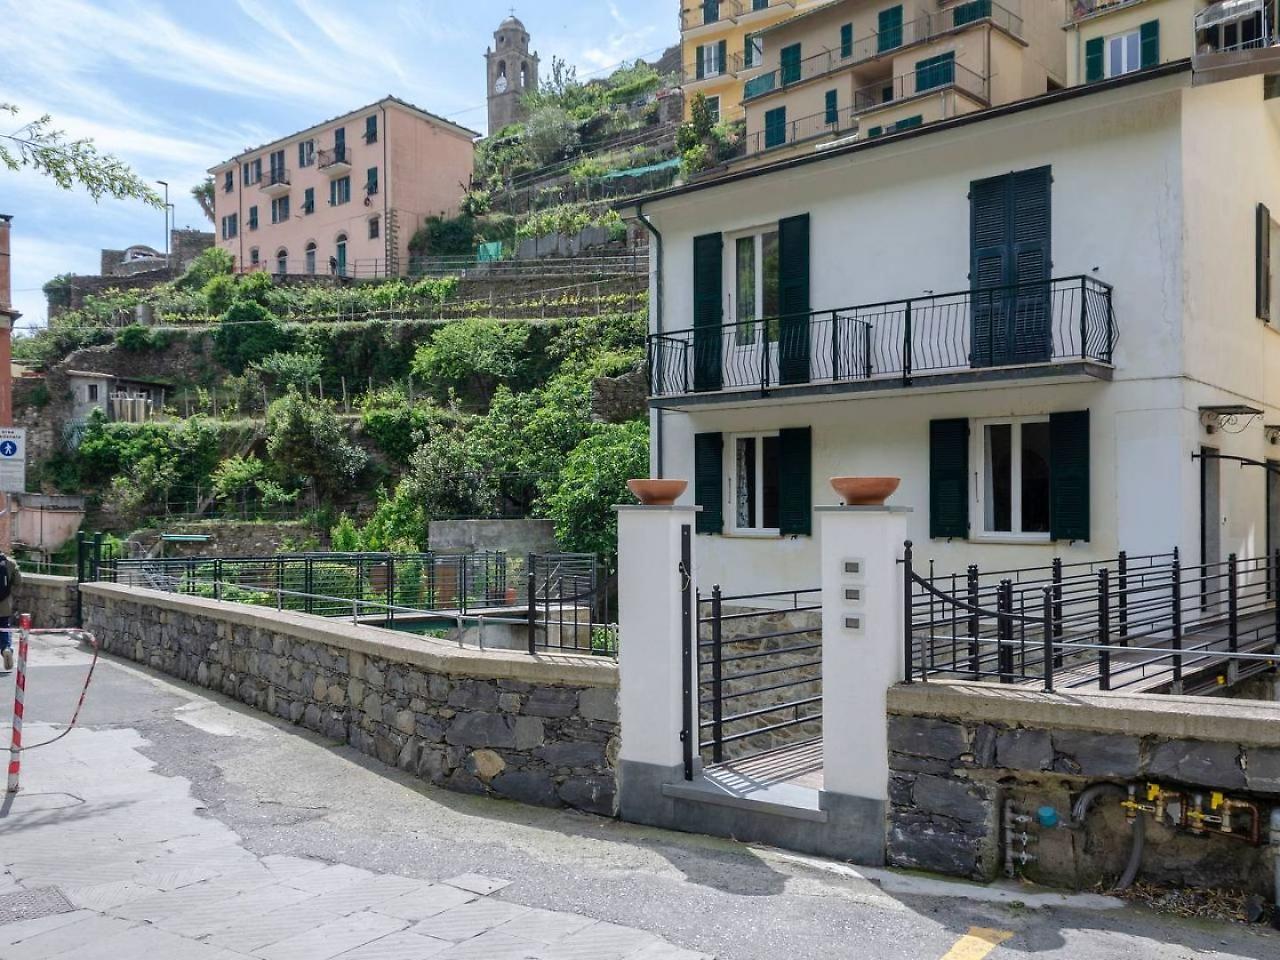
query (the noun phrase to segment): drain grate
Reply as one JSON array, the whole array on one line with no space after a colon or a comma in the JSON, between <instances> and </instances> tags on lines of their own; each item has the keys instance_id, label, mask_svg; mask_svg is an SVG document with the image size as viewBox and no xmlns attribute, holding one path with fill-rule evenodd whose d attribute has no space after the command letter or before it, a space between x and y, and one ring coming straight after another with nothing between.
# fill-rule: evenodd
<instances>
[{"instance_id":1,"label":"drain grate","mask_svg":"<svg viewBox=\"0 0 1280 960\"><path fill-rule=\"evenodd\" d=\"M77 909L57 887L44 887L0 896L0 924L29 920L71 912Z\"/></svg>"}]
</instances>

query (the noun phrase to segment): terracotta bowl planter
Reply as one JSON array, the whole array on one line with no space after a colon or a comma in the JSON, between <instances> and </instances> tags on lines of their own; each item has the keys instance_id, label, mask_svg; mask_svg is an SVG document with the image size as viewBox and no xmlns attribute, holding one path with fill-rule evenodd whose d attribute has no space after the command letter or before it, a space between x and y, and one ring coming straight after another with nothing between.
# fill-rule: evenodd
<instances>
[{"instance_id":1,"label":"terracotta bowl planter","mask_svg":"<svg viewBox=\"0 0 1280 960\"><path fill-rule=\"evenodd\" d=\"M688 488L688 480L660 479L633 479L627 481L627 487L642 504L648 506L673 506L678 497Z\"/></svg>"},{"instance_id":2,"label":"terracotta bowl planter","mask_svg":"<svg viewBox=\"0 0 1280 960\"><path fill-rule=\"evenodd\" d=\"M893 477L838 477L830 479L830 484L847 506L881 506L900 487L901 479Z\"/></svg>"}]
</instances>

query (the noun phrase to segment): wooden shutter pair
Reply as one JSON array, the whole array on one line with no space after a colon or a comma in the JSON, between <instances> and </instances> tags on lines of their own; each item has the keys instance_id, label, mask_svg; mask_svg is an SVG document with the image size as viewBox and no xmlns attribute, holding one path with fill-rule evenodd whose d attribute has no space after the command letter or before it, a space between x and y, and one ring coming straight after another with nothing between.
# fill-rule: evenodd
<instances>
[{"instance_id":1,"label":"wooden shutter pair","mask_svg":"<svg viewBox=\"0 0 1280 960\"><path fill-rule=\"evenodd\" d=\"M1160 21L1155 20L1142 23L1139 28L1140 52L1140 68L1145 69L1158 66L1160 62ZM1105 51L1106 37L1096 37L1087 41L1085 47L1085 82L1096 82L1104 79L1106 75L1105 64Z\"/></svg>"},{"instance_id":2,"label":"wooden shutter pair","mask_svg":"<svg viewBox=\"0 0 1280 960\"><path fill-rule=\"evenodd\" d=\"M1051 538L1056 541L1089 541L1091 524L1089 411L1085 410L1050 415L1050 516ZM967 419L933 420L930 425L930 537L937 539L967 538L970 534L969 495L970 469L970 424Z\"/></svg>"},{"instance_id":3,"label":"wooden shutter pair","mask_svg":"<svg viewBox=\"0 0 1280 960\"><path fill-rule=\"evenodd\" d=\"M810 536L812 532L812 446L811 429L807 427L779 430L779 530L783 536ZM696 504L702 508L696 519L697 533L721 534L724 526L724 433L697 433L694 438L694 491Z\"/></svg>"},{"instance_id":4,"label":"wooden shutter pair","mask_svg":"<svg viewBox=\"0 0 1280 960\"><path fill-rule=\"evenodd\" d=\"M1258 204L1256 210L1256 316L1269 323L1271 319L1272 283L1271 216L1268 207L1263 204Z\"/></svg>"}]
</instances>

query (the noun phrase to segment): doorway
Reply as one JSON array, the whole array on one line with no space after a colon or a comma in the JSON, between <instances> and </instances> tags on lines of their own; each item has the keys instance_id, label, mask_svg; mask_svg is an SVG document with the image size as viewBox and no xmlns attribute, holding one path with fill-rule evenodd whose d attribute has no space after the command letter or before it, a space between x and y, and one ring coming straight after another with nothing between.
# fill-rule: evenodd
<instances>
[{"instance_id":1,"label":"doorway","mask_svg":"<svg viewBox=\"0 0 1280 960\"><path fill-rule=\"evenodd\" d=\"M1219 571L1211 569L1211 565L1218 564L1222 561L1221 549L1222 510L1221 505L1221 472L1217 448L1202 445L1200 458L1201 478L1201 562L1203 570L1201 581L1201 607L1205 610L1217 605L1216 598L1219 592Z\"/></svg>"}]
</instances>

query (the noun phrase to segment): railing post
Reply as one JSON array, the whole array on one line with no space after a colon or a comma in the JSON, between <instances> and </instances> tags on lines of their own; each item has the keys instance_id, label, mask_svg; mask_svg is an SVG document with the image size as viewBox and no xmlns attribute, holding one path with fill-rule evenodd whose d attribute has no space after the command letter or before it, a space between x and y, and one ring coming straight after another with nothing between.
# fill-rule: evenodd
<instances>
[{"instance_id":1,"label":"railing post","mask_svg":"<svg viewBox=\"0 0 1280 960\"><path fill-rule=\"evenodd\" d=\"M1239 592L1237 555L1233 553L1228 556L1228 647L1231 654L1238 652L1239 638ZM1235 680L1238 668L1238 663L1233 657L1228 663L1228 678L1230 682Z\"/></svg>"},{"instance_id":2,"label":"railing post","mask_svg":"<svg viewBox=\"0 0 1280 960\"><path fill-rule=\"evenodd\" d=\"M395 609L397 597L396 582L396 566L395 555L389 552L386 557L386 622L388 630L393 628L395 620Z\"/></svg>"},{"instance_id":3,"label":"railing post","mask_svg":"<svg viewBox=\"0 0 1280 960\"><path fill-rule=\"evenodd\" d=\"M313 589L314 579L313 558L309 555L304 558L304 608L306 613L310 614L314 612L314 604Z\"/></svg>"},{"instance_id":4,"label":"railing post","mask_svg":"<svg viewBox=\"0 0 1280 960\"><path fill-rule=\"evenodd\" d=\"M1043 660L1044 686L1045 692L1050 693L1054 692L1054 667L1055 663L1054 642L1054 602L1053 588L1045 587L1043 593L1043 633L1044 653Z\"/></svg>"},{"instance_id":5,"label":"railing post","mask_svg":"<svg viewBox=\"0 0 1280 960\"><path fill-rule=\"evenodd\" d=\"M1103 691L1110 690L1111 681L1110 672L1110 652L1108 648L1110 643L1110 587L1109 570L1103 569L1098 572L1098 606L1099 642L1102 648L1099 654L1099 688Z\"/></svg>"},{"instance_id":6,"label":"railing post","mask_svg":"<svg viewBox=\"0 0 1280 960\"><path fill-rule=\"evenodd\" d=\"M75 604L75 617L77 626L83 627L83 595L81 587L86 582L85 571L85 535L83 531L77 531L76 538L76 570L77 586Z\"/></svg>"},{"instance_id":7,"label":"railing post","mask_svg":"<svg viewBox=\"0 0 1280 960\"><path fill-rule=\"evenodd\" d=\"M1087 278L1081 276L1080 281L1080 355L1082 360L1087 359L1088 355L1088 305L1087 301L1088 295Z\"/></svg>"},{"instance_id":8,"label":"railing post","mask_svg":"<svg viewBox=\"0 0 1280 960\"><path fill-rule=\"evenodd\" d=\"M102 549L104 537L100 531L94 534L93 542L92 565L92 574L91 578L93 582L98 582L101 578L101 565Z\"/></svg>"},{"instance_id":9,"label":"railing post","mask_svg":"<svg viewBox=\"0 0 1280 960\"><path fill-rule=\"evenodd\" d=\"M913 544L909 540L904 543L903 570L903 591L904 617L903 621L904 639L904 681L908 684L913 683L914 654L913 620L912 613L912 597L914 585L913 574ZM923 676L925 672L922 665L922 679L928 679ZM927 638L922 642L928 642Z\"/></svg>"},{"instance_id":10,"label":"railing post","mask_svg":"<svg viewBox=\"0 0 1280 960\"><path fill-rule=\"evenodd\" d=\"M282 557L277 556L275 564L275 589L277 600L277 610L283 610L284 570L284 562Z\"/></svg>"},{"instance_id":11,"label":"railing post","mask_svg":"<svg viewBox=\"0 0 1280 960\"><path fill-rule=\"evenodd\" d=\"M873 373L872 350L872 328L870 323L863 323L864 352L864 371L866 379L870 379Z\"/></svg>"},{"instance_id":12,"label":"railing post","mask_svg":"<svg viewBox=\"0 0 1280 960\"><path fill-rule=\"evenodd\" d=\"M1104 298L1106 309L1106 334L1107 338L1106 347L1106 363L1113 363L1114 329L1113 302L1113 292L1109 287L1105 289Z\"/></svg>"},{"instance_id":13,"label":"railing post","mask_svg":"<svg viewBox=\"0 0 1280 960\"><path fill-rule=\"evenodd\" d=\"M1182 613L1182 572L1179 549L1175 547L1171 570L1172 579L1171 588L1172 611L1171 646L1174 652L1173 661L1173 678L1175 686L1175 693L1179 692L1182 679L1183 662L1181 653L1183 636Z\"/></svg>"},{"instance_id":14,"label":"railing post","mask_svg":"<svg viewBox=\"0 0 1280 960\"><path fill-rule=\"evenodd\" d=\"M1120 551L1118 558L1118 587L1117 610L1119 638L1120 646L1125 647L1129 646L1127 633L1128 621L1128 587L1127 564L1127 551Z\"/></svg>"},{"instance_id":15,"label":"railing post","mask_svg":"<svg viewBox=\"0 0 1280 960\"><path fill-rule=\"evenodd\" d=\"M903 343L903 379L904 385L910 385L912 374L912 352L913 330L912 301L907 299L905 307Z\"/></svg>"},{"instance_id":16,"label":"railing post","mask_svg":"<svg viewBox=\"0 0 1280 960\"><path fill-rule=\"evenodd\" d=\"M214 598L220 601L223 597L223 589L222 585L223 577L223 562L222 558L216 558L214 562Z\"/></svg>"},{"instance_id":17,"label":"railing post","mask_svg":"<svg viewBox=\"0 0 1280 960\"><path fill-rule=\"evenodd\" d=\"M1000 582L997 607L1001 615L998 620L998 653L997 660L1001 683L1008 684L1014 682L1013 671L1013 585L1011 580L1005 579Z\"/></svg>"},{"instance_id":18,"label":"railing post","mask_svg":"<svg viewBox=\"0 0 1280 960\"><path fill-rule=\"evenodd\" d=\"M696 623L700 600L700 592L694 589L692 575L692 547L690 526L684 525L681 529L681 559L680 566L682 586L681 595L682 637L682 727L680 738L682 744L684 780L689 781L693 779L695 754L699 737L699 723L700 713L697 708L697 679L694 675L693 665L696 646Z\"/></svg>"},{"instance_id":19,"label":"railing post","mask_svg":"<svg viewBox=\"0 0 1280 960\"><path fill-rule=\"evenodd\" d=\"M971 608L969 618L969 633L970 641L969 645L970 667L974 680L981 680L981 652L979 640L980 624L980 616L977 611L979 605L980 591L979 569L976 564L971 564L967 569L967 602Z\"/></svg>"},{"instance_id":20,"label":"railing post","mask_svg":"<svg viewBox=\"0 0 1280 960\"><path fill-rule=\"evenodd\" d=\"M837 313L833 311L831 317L832 372L831 377L833 382L838 382L840 378L840 369L839 346L840 341L839 332L839 317Z\"/></svg>"},{"instance_id":21,"label":"railing post","mask_svg":"<svg viewBox=\"0 0 1280 960\"><path fill-rule=\"evenodd\" d=\"M1055 557L1052 563L1052 572L1054 607L1053 611L1054 625L1054 638L1058 640L1063 639L1064 631L1062 624L1063 616L1063 565L1060 557ZM1061 651L1056 654L1055 667L1063 667L1064 655Z\"/></svg>"},{"instance_id":22,"label":"railing post","mask_svg":"<svg viewBox=\"0 0 1280 960\"><path fill-rule=\"evenodd\" d=\"M1280 645L1280 547L1274 551L1273 562L1273 594L1272 598L1273 602L1274 626L1275 630L1274 639L1276 643Z\"/></svg>"},{"instance_id":23,"label":"railing post","mask_svg":"<svg viewBox=\"0 0 1280 960\"><path fill-rule=\"evenodd\" d=\"M527 613L528 631L528 652L533 656L536 652L536 631L537 627L536 604L536 559L534 554L530 553L527 557L526 577L527 585L527 599L528 609Z\"/></svg>"},{"instance_id":24,"label":"railing post","mask_svg":"<svg viewBox=\"0 0 1280 960\"><path fill-rule=\"evenodd\" d=\"M722 590L720 584L715 584L712 593L712 686L713 754L714 762L719 763L723 762L723 688L722 665L723 658L722 641Z\"/></svg>"}]
</instances>

